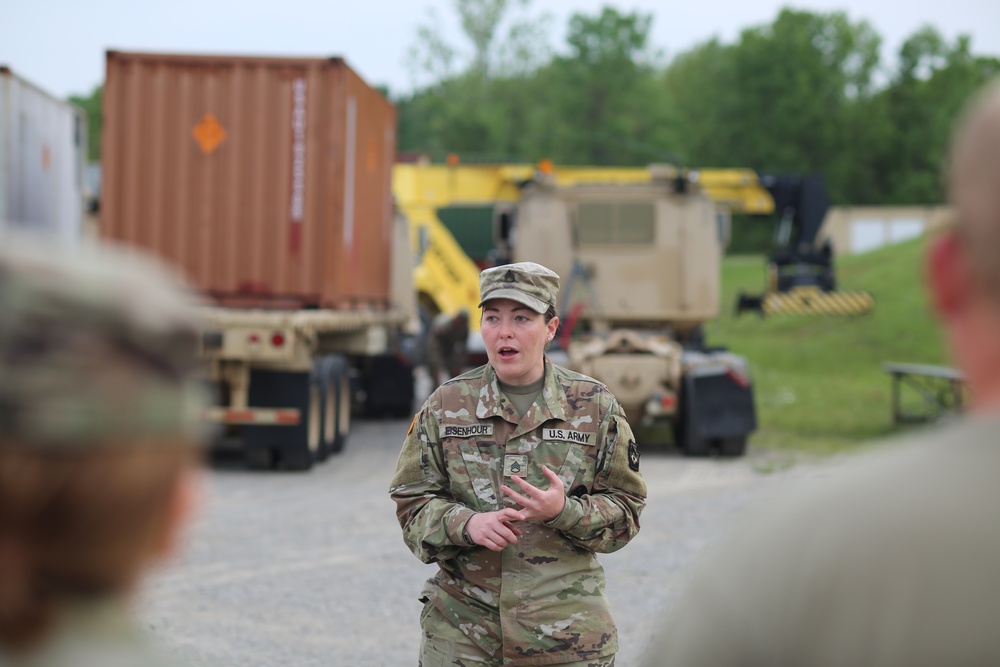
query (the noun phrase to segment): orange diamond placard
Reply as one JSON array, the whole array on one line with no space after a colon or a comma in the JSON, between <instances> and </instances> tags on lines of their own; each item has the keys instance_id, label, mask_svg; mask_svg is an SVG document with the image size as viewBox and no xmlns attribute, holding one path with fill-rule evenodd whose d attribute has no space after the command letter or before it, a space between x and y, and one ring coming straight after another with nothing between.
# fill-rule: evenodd
<instances>
[{"instance_id":1,"label":"orange diamond placard","mask_svg":"<svg viewBox=\"0 0 1000 667\"><path fill-rule=\"evenodd\" d=\"M192 134L203 153L207 155L212 153L227 138L227 133L213 113L206 113L198 124L194 127Z\"/></svg>"}]
</instances>

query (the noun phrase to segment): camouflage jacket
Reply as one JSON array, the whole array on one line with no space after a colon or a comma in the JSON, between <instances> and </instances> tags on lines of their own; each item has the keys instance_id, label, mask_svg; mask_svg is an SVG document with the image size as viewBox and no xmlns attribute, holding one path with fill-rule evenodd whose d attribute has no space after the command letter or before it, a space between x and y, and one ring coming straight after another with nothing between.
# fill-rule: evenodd
<instances>
[{"instance_id":1,"label":"camouflage jacket","mask_svg":"<svg viewBox=\"0 0 1000 667\"><path fill-rule=\"evenodd\" d=\"M425 563L437 562L440 569L426 584L422 600L436 605L448 619L491 655L502 657L507 665L537 665L580 661L617 652L617 633L604 592L604 573L594 554L618 551L637 533L646 490L639 472L639 456L632 432L615 398L604 385L588 377L557 367L546 360L543 390L522 420L500 389L494 372L488 364L439 386L417 414L405 441L390 490L407 546ZM464 542L463 527L474 512L495 511L513 503L499 489L505 477L516 473L543 489L549 485L540 468L544 464L555 470L565 484L567 496L564 512L548 522L525 522L520 540L499 553Z\"/></svg>"}]
</instances>

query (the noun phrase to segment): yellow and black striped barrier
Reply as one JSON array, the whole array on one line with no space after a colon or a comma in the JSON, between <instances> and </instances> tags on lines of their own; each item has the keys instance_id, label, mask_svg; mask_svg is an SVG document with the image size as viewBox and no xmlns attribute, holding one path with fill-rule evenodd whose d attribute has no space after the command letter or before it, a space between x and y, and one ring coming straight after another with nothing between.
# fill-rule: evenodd
<instances>
[{"instance_id":1,"label":"yellow and black striped barrier","mask_svg":"<svg viewBox=\"0 0 1000 667\"><path fill-rule=\"evenodd\" d=\"M762 304L762 309L765 315L793 314L845 316L870 313L874 306L874 298L870 293L861 291L843 292L825 292L814 286L795 287L787 292L772 292L765 295Z\"/></svg>"}]
</instances>

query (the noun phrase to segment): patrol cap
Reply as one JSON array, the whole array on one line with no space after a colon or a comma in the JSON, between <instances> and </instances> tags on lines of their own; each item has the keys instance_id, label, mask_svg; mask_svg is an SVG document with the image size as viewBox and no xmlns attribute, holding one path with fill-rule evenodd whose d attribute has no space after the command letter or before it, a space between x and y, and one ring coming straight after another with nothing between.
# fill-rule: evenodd
<instances>
[{"instance_id":1,"label":"patrol cap","mask_svg":"<svg viewBox=\"0 0 1000 667\"><path fill-rule=\"evenodd\" d=\"M125 249L91 245L75 248L41 247L38 242L21 237L0 236L0 443L68 450L103 444L125 445L141 442L181 442L202 435L201 416L206 392L196 378L198 330L193 300L178 277L159 262Z\"/></svg>"},{"instance_id":2,"label":"patrol cap","mask_svg":"<svg viewBox=\"0 0 1000 667\"><path fill-rule=\"evenodd\" d=\"M545 313L550 306L555 307L559 288L559 275L547 268L534 262L522 262L514 264L503 265L487 269L480 273L481 308L486 301L493 299L511 299L527 306L538 313Z\"/></svg>"}]
</instances>

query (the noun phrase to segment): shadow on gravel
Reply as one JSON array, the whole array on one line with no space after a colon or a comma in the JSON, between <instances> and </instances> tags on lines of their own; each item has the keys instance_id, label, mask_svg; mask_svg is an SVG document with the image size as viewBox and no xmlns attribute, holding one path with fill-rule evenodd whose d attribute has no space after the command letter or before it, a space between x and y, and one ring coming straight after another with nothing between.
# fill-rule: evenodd
<instances>
[{"instance_id":1,"label":"shadow on gravel","mask_svg":"<svg viewBox=\"0 0 1000 667\"><path fill-rule=\"evenodd\" d=\"M208 454L206 458L206 466L214 472L245 472L249 471L245 457L242 451L236 450L231 451L225 450L212 449Z\"/></svg>"}]
</instances>

